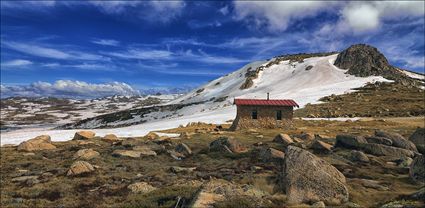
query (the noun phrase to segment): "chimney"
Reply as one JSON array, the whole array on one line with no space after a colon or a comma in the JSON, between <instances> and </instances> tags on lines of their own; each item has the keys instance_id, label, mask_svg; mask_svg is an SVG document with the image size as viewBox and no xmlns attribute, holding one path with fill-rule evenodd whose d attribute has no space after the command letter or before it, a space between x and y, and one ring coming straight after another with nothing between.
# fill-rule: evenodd
<instances>
[{"instance_id":1,"label":"chimney","mask_svg":"<svg viewBox=\"0 0 425 208\"><path fill-rule=\"evenodd\" d=\"M267 93L267 100L269 100L269 93Z\"/></svg>"}]
</instances>

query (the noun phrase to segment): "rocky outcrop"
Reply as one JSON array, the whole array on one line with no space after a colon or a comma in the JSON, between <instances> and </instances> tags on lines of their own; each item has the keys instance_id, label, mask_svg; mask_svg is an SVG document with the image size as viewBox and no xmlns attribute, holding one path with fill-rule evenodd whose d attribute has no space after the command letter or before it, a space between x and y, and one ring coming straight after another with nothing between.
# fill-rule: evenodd
<instances>
[{"instance_id":1,"label":"rocky outcrop","mask_svg":"<svg viewBox=\"0 0 425 208\"><path fill-rule=\"evenodd\" d=\"M94 167L89 163L84 161L77 161L73 163L67 173L67 176L75 176L89 173L95 171Z\"/></svg>"},{"instance_id":2,"label":"rocky outcrop","mask_svg":"<svg viewBox=\"0 0 425 208\"><path fill-rule=\"evenodd\" d=\"M141 151L131 150L116 150L114 151L113 151L112 155L118 157L124 157L139 158L141 155Z\"/></svg>"},{"instance_id":3,"label":"rocky outcrop","mask_svg":"<svg viewBox=\"0 0 425 208\"><path fill-rule=\"evenodd\" d=\"M294 146L288 146L285 156L283 172L283 178L285 190L287 197L288 203L295 204L323 201L326 205L339 205L348 201L348 190L346 186L346 180L343 174L327 162L319 158L307 151Z\"/></svg>"},{"instance_id":4,"label":"rocky outcrop","mask_svg":"<svg viewBox=\"0 0 425 208\"><path fill-rule=\"evenodd\" d=\"M384 55L379 52L377 48L364 44L357 44L351 46L338 54L337 58L334 63L335 66L342 69L347 69L347 74L349 74L361 77L376 76L382 76L389 79L396 80L408 80L410 79L396 68L390 65L388 61Z\"/></svg>"},{"instance_id":5,"label":"rocky outcrop","mask_svg":"<svg viewBox=\"0 0 425 208\"><path fill-rule=\"evenodd\" d=\"M412 157L416 154L414 152L409 150L395 147L391 146L388 146L380 144L365 144L360 148L366 153L378 156L388 156L401 157L405 156L408 157Z\"/></svg>"},{"instance_id":6,"label":"rocky outcrop","mask_svg":"<svg viewBox=\"0 0 425 208\"><path fill-rule=\"evenodd\" d=\"M384 137L376 136L368 136L366 137L365 137L368 143L382 144L385 145L391 146L392 144L392 140L388 139Z\"/></svg>"},{"instance_id":7,"label":"rocky outcrop","mask_svg":"<svg viewBox=\"0 0 425 208\"><path fill-rule=\"evenodd\" d=\"M247 149L235 139L233 138L223 137L221 137L216 140L210 143L209 148L210 151L226 152L231 153L238 153L245 152Z\"/></svg>"},{"instance_id":8,"label":"rocky outcrop","mask_svg":"<svg viewBox=\"0 0 425 208\"><path fill-rule=\"evenodd\" d=\"M417 152L417 149L415 145L410 141L406 139L401 135L396 133L392 133L383 131L376 131L375 134L377 136L386 138L392 141L392 146L401 148Z\"/></svg>"},{"instance_id":9,"label":"rocky outcrop","mask_svg":"<svg viewBox=\"0 0 425 208\"><path fill-rule=\"evenodd\" d=\"M121 139L119 139L116 135L112 134L108 134L104 136L101 140L109 143L115 143L123 140Z\"/></svg>"},{"instance_id":10,"label":"rocky outcrop","mask_svg":"<svg viewBox=\"0 0 425 208\"><path fill-rule=\"evenodd\" d=\"M330 153L332 150L333 146L329 144L322 141L315 139L317 140L314 140L310 146L310 148L314 150L315 152L322 153Z\"/></svg>"},{"instance_id":11,"label":"rocky outcrop","mask_svg":"<svg viewBox=\"0 0 425 208\"><path fill-rule=\"evenodd\" d=\"M285 155L284 152L278 150L273 148L262 148L259 153L259 159L263 161L264 162L276 162L283 161Z\"/></svg>"},{"instance_id":12,"label":"rocky outcrop","mask_svg":"<svg viewBox=\"0 0 425 208\"><path fill-rule=\"evenodd\" d=\"M81 149L74 154L73 159L89 160L100 156L99 152L95 151L92 149Z\"/></svg>"},{"instance_id":13,"label":"rocky outcrop","mask_svg":"<svg viewBox=\"0 0 425 208\"><path fill-rule=\"evenodd\" d=\"M287 146L293 143L294 143L294 142L290 136L286 134L281 134L283 133L279 134L273 139L273 142L283 144L285 146Z\"/></svg>"},{"instance_id":14,"label":"rocky outcrop","mask_svg":"<svg viewBox=\"0 0 425 208\"><path fill-rule=\"evenodd\" d=\"M135 155L140 154L140 156L157 156L157 153L153 150L150 148L146 146L135 146L137 147L133 147L133 150L138 153L135 153L134 156L137 156Z\"/></svg>"},{"instance_id":15,"label":"rocky outcrop","mask_svg":"<svg viewBox=\"0 0 425 208\"><path fill-rule=\"evenodd\" d=\"M47 150L56 149L56 145L55 147L51 142L50 136L46 135L41 135L29 140L23 142L18 145L17 150L20 151L25 151L29 152L32 151Z\"/></svg>"},{"instance_id":16,"label":"rocky outcrop","mask_svg":"<svg viewBox=\"0 0 425 208\"><path fill-rule=\"evenodd\" d=\"M344 135L337 135L336 138L336 142L335 146L338 147L352 148L356 149L360 149L361 148L363 144L367 144L367 140L363 137L362 136Z\"/></svg>"},{"instance_id":17,"label":"rocky outcrop","mask_svg":"<svg viewBox=\"0 0 425 208\"><path fill-rule=\"evenodd\" d=\"M412 179L416 181L421 183L425 183L425 156L423 155L417 155L414 159L410 166L409 170L409 174Z\"/></svg>"},{"instance_id":18,"label":"rocky outcrop","mask_svg":"<svg viewBox=\"0 0 425 208\"><path fill-rule=\"evenodd\" d=\"M366 163L370 161L366 154L363 153L363 152L355 150L354 150L352 151L351 151L350 155L350 159L353 161L358 162L362 162Z\"/></svg>"},{"instance_id":19,"label":"rocky outcrop","mask_svg":"<svg viewBox=\"0 0 425 208\"><path fill-rule=\"evenodd\" d=\"M90 131L78 131L80 132L76 132L73 138L73 140L86 140L94 138L95 134L94 132Z\"/></svg>"},{"instance_id":20,"label":"rocky outcrop","mask_svg":"<svg viewBox=\"0 0 425 208\"><path fill-rule=\"evenodd\" d=\"M409 141L410 141L415 144L415 145L420 153L425 154L425 128L417 128L415 132L409 137Z\"/></svg>"}]
</instances>

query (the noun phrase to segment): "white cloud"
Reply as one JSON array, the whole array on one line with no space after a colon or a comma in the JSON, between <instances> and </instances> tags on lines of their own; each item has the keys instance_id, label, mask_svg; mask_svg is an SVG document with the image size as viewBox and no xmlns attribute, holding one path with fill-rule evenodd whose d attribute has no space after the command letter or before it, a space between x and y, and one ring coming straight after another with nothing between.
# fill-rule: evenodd
<instances>
[{"instance_id":1,"label":"white cloud","mask_svg":"<svg viewBox=\"0 0 425 208\"><path fill-rule=\"evenodd\" d=\"M366 4L363 4L359 5L354 5L346 7L343 11L343 15L347 22L355 31L359 31L360 32L368 30L377 28L379 25L379 12L376 8L371 5Z\"/></svg>"},{"instance_id":2,"label":"white cloud","mask_svg":"<svg viewBox=\"0 0 425 208\"><path fill-rule=\"evenodd\" d=\"M117 46L121 43L119 41L110 39L96 39L91 42L99 45L110 46Z\"/></svg>"},{"instance_id":3,"label":"white cloud","mask_svg":"<svg viewBox=\"0 0 425 208\"><path fill-rule=\"evenodd\" d=\"M235 1L234 4L235 19L238 20L245 21L249 24L254 24L257 28L261 28L265 26L268 30L273 31L284 31L289 26L292 21L300 19L317 15L318 13L327 9L336 3L331 2L311 1Z\"/></svg>"},{"instance_id":4,"label":"white cloud","mask_svg":"<svg viewBox=\"0 0 425 208\"><path fill-rule=\"evenodd\" d=\"M161 60L168 59L172 56L172 52L165 50L150 50L134 49L130 49L126 51L116 52L104 52L104 53L115 57L127 59L131 59L150 60Z\"/></svg>"},{"instance_id":5,"label":"white cloud","mask_svg":"<svg viewBox=\"0 0 425 208\"><path fill-rule=\"evenodd\" d=\"M90 53L80 51L76 51L68 50L67 51L55 48L42 46L34 43L25 43L10 41L2 41L2 46L6 47L13 50L23 53L35 56L48 58L66 60L66 59L85 60L104 60L107 58L102 56Z\"/></svg>"},{"instance_id":6,"label":"white cloud","mask_svg":"<svg viewBox=\"0 0 425 208\"><path fill-rule=\"evenodd\" d=\"M4 67L18 67L27 66L33 64L31 61L27 60L19 59L15 59L17 60L12 60L1 63L1 66Z\"/></svg>"},{"instance_id":7,"label":"white cloud","mask_svg":"<svg viewBox=\"0 0 425 208\"><path fill-rule=\"evenodd\" d=\"M139 91L134 89L129 85L125 83L119 82L115 82L100 84L96 84L79 81L63 80L59 80L53 83L43 82L39 81L29 85L25 85L9 86L1 85L1 97L22 96L36 97L43 96L65 97L82 98L86 98L101 97L115 95L138 95L141 93Z\"/></svg>"}]
</instances>

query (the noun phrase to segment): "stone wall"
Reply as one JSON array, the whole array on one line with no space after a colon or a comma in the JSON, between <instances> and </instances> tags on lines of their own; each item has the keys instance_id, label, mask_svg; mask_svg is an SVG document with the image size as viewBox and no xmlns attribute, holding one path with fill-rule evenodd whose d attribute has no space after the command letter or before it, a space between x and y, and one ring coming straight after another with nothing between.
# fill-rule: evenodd
<instances>
[{"instance_id":1,"label":"stone wall","mask_svg":"<svg viewBox=\"0 0 425 208\"><path fill-rule=\"evenodd\" d=\"M231 127L232 130L246 129L253 128L287 128L292 125L293 111L293 107L281 106L237 106L237 114L235 119ZM276 113L279 109L282 113L282 120L276 120ZM257 119L252 119L252 111L257 109Z\"/></svg>"}]
</instances>

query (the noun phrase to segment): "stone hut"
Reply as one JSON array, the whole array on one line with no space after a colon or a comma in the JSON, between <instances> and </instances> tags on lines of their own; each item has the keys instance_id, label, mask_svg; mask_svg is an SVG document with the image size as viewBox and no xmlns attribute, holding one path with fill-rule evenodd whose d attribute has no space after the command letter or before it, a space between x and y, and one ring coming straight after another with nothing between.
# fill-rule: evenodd
<instances>
[{"instance_id":1,"label":"stone hut","mask_svg":"<svg viewBox=\"0 0 425 208\"><path fill-rule=\"evenodd\" d=\"M293 107L300 107L294 100L283 99L275 100L268 99L234 99L234 103L237 107L237 114L235 119L230 129L233 130L245 129L254 128L283 128L288 127L292 125L293 111Z\"/></svg>"}]
</instances>

